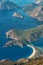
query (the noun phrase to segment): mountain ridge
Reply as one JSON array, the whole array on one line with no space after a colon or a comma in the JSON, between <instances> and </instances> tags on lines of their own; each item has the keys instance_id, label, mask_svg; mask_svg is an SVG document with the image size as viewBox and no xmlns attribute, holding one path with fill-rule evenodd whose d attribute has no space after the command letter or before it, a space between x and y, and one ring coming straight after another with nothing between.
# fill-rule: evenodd
<instances>
[{"instance_id":1,"label":"mountain ridge","mask_svg":"<svg viewBox=\"0 0 43 65\"><path fill-rule=\"evenodd\" d=\"M27 13L27 15L37 19L40 21L43 21L43 0L39 0L38 1L29 5L27 5L23 7L23 11ZM39 1L40 1L38 4L36 3Z\"/></svg>"},{"instance_id":2,"label":"mountain ridge","mask_svg":"<svg viewBox=\"0 0 43 65\"><path fill-rule=\"evenodd\" d=\"M9 1L4 2L4 3L0 1L0 10L9 10L18 9L19 7L19 6L8 0Z\"/></svg>"}]
</instances>

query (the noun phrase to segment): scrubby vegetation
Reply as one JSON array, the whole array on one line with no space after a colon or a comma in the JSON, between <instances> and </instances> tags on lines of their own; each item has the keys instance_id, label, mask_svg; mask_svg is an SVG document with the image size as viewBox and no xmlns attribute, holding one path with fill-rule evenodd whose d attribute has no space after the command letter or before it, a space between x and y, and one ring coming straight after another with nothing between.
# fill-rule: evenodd
<instances>
[{"instance_id":1,"label":"scrubby vegetation","mask_svg":"<svg viewBox=\"0 0 43 65\"><path fill-rule=\"evenodd\" d=\"M43 65L43 57L39 57L41 58L29 59L25 59L15 62L10 61L6 60L4 62L0 62L0 65Z\"/></svg>"}]
</instances>

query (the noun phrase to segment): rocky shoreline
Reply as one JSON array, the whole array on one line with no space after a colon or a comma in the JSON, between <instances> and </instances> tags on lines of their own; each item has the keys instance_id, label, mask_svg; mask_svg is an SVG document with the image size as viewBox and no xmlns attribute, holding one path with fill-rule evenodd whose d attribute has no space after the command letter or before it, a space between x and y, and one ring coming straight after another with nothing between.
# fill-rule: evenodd
<instances>
[{"instance_id":1,"label":"rocky shoreline","mask_svg":"<svg viewBox=\"0 0 43 65\"><path fill-rule=\"evenodd\" d=\"M36 42L39 38L43 37L43 25L42 25L38 26L38 27L27 30L22 31L18 30L11 30L5 33L6 34L6 38L9 38L13 40L11 40L7 42L6 41L5 47L7 44L7 46L11 44L12 46L12 44L20 46L19 45L21 46L30 44L32 42Z\"/></svg>"},{"instance_id":2,"label":"rocky shoreline","mask_svg":"<svg viewBox=\"0 0 43 65\"><path fill-rule=\"evenodd\" d=\"M36 28L33 28L29 30L22 31L18 30L20 31L16 30L11 30L7 32L6 31L6 36L7 38L11 38L12 40L7 42L3 47L4 48L8 47L8 46L12 47L12 45L15 46L17 45L22 47L27 45L28 46L32 48L33 50L32 56L31 54L30 57L27 58L36 58L42 56L43 56L43 52L39 49L41 48L35 47L35 46L31 44L31 42L35 42L41 37L43 37L43 25L41 25Z\"/></svg>"},{"instance_id":3,"label":"rocky shoreline","mask_svg":"<svg viewBox=\"0 0 43 65\"><path fill-rule=\"evenodd\" d=\"M19 61L17 61L13 62L15 61L6 60L2 62L0 62L0 65L4 65L2 64L7 65L43 65L43 57L38 57L40 58L30 59L22 59ZM2 60L1 59L1 61L2 61Z\"/></svg>"}]
</instances>

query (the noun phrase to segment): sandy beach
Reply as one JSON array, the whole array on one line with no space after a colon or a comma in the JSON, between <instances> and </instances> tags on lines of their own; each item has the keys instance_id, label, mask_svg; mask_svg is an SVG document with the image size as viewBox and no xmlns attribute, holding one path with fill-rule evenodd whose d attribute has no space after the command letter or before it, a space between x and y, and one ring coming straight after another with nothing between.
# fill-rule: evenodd
<instances>
[{"instance_id":1,"label":"sandy beach","mask_svg":"<svg viewBox=\"0 0 43 65\"><path fill-rule=\"evenodd\" d=\"M36 53L36 50L33 45L27 45L27 46L32 48L33 50L32 54L28 57L29 59L34 57Z\"/></svg>"},{"instance_id":2,"label":"sandy beach","mask_svg":"<svg viewBox=\"0 0 43 65\"><path fill-rule=\"evenodd\" d=\"M32 54L28 57L27 58L27 59L23 58L18 60L18 62L23 61L23 62L28 62L28 59L35 58L34 57L36 53L36 50L33 45L26 45L29 47L33 49L33 50ZM24 60L25 60L26 61L24 61Z\"/></svg>"}]
</instances>

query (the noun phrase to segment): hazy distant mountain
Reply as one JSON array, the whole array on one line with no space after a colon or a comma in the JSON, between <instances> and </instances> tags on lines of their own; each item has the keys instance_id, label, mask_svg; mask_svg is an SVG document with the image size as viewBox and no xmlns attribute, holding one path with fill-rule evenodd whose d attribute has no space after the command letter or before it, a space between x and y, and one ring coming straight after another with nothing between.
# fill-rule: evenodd
<instances>
[{"instance_id":1,"label":"hazy distant mountain","mask_svg":"<svg viewBox=\"0 0 43 65\"><path fill-rule=\"evenodd\" d=\"M23 11L24 11L30 16L34 18L36 18L40 21L43 21L43 0L37 0L36 3L35 3L28 5L27 5L23 7Z\"/></svg>"},{"instance_id":2,"label":"hazy distant mountain","mask_svg":"<svg viewBox=\"0 0 43 65\"><path fill-rule=\"evenodd\" d=\"M4 10L8 9L8 10L12 9L16 9L20 7L18 6L12 2L8 0L0 0L0 10Z\"/></svg>"}]
</instances>

